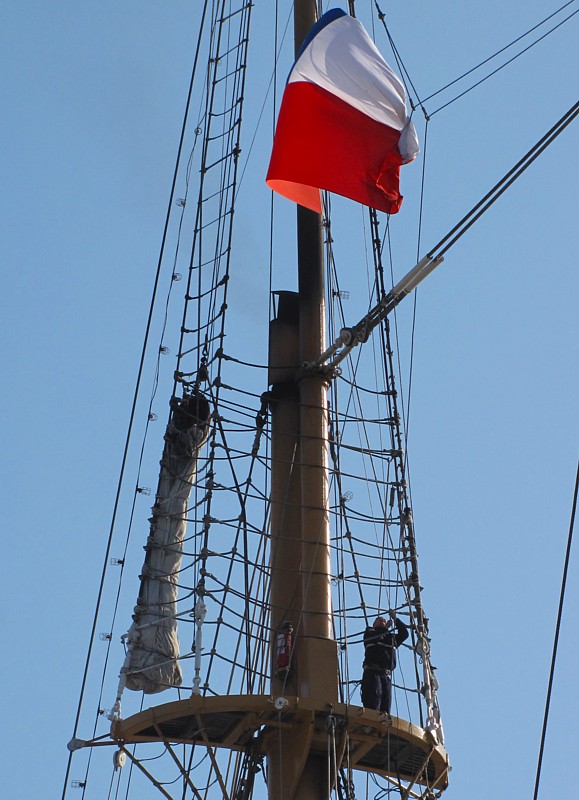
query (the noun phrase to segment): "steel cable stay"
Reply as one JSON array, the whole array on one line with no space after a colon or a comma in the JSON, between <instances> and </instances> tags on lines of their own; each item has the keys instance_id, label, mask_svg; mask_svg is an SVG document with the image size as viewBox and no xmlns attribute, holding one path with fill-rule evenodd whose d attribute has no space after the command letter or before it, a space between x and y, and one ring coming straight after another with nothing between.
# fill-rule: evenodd
<instances>
[{"instance_id":1,"label":"steel cable stay","mask_svg":"<svg viewBox=\"0 0 579 800\"><path fill-rule=\"evenodd\" d=\"M482 84L517 59L567 22L579 12L573 12L511 58L477 82L429 114L427 112L424 105L427 101L435 97L478 70L525 38L559 14L575 2L575 0L570 0L519 36L477 64L426 97L421 100L394 42L386 24L386 16L376 0L373 0L378 17L384 29L406 88L408 82L412 88L416 99L416 103L421 109L427 122L433 116ZM417 107L408 92L412 108Z\"/></svg>"},{"instance_id":2,"label":"steel cable stay","mask_svg":"<svg viewBox=\"0 0 579 800\"><path fill-rule=\"evenodd\" d=\"M161 336L161 343L159 347L159 352L154 380L154 386L149 407L149 411L147 425L140 455L137 479L137 486L140 486L140 474L148 425L151 420L155 418L152 412L152 406L158 384L160 360L160 355L163 351L163 340L165 333L167 322L169 302L172 287L173 283L171 283L167 296ZM180 200L178 204L181 208L179 218L175 249L173 260L173 268L172 277L173 281L179 278L176 271L181 239L186 204L188 195L190 168L194 154L197 137L198 129L196 129L196 136L194 144L189 157L186 173L186 182L184 198ZM133 520L134 510L134 503L133 505L127 536L127 543L125 547L125 552L123 556L122 563L124 565L127 547ZM197 60L199 51L199 46L198 44L196 60ZM182 150L183 142L183 135L180 150Z\"/></svg>"},{"instance_id":3,"label":"steel cable stay","mask_svg":"<svg viewBox=\"0 0 579 800\"><path fill-rule=\"evenodd\" d=\"M372 457L370 461L373 473L371 479L366 475L366 481L368 485L371 483L376 487L380 482L386 485L390 479L390 471L393 466L395 470L396 444L394 440L394 427L388 426L388 430L390 438L390 446L387 450L382 447L382 452L386 455L386 459L382 459L382 454L375 453L381 460L380 466L382 474L384 473L384 468L387 467L387 473L383 477L381 481L378 477L376 467L376 458ZM385 530L388 531L388 537L391 542L387 520L386 503L386 498L379 494L378 496L381 507L381 513L378 519L382 520L386 523ZM371 440L368 433L365 418L364 419L364 442L369 448ZM376 347L374 347L374 360L376 379L377 384L379 372L375 354ZM382 373L384 386L387 384L386 372L383 368ZM385 550L384 539L380 545L382 552ZM382 352L384 352L384 342L381 342L382 348ZM381 599L378 597L378 604L381 605ZM372 505L370 500L370 513L372 510ZM371 513L369 516L376 516ZM382 367L386 367L383 363Z\"/></svg>"},{"instance_id":4,"label":"steel cable stay","mask_svg":"<svg viewBox=\"0 0 579 800\"><path fill-rule=\"evenodd\" d=\"M400 388L400 417L404 430L407 431L407 413L405 397L402 389L403 385L401 356L400 337L398 322L397 309L394 309L392 317L394 325L394 336L396 360L396 370L394 370L394 361L392 361L392 376L397 375ZM385 236L388 244L388 258L390 281L390 285L394 285L394 261L392 251L390 217L388 217L385 228L384 235L380 240L381 244L377 252L377 254L381 261L384 248L384 238ZM384 289L385 284L383 275L380 276L381 285ZM396 399L397 395L393 395Z\"/></svg>"},{"instance_id":5,"label":"steel cable stay","mask_svg":"<svg viewBox=\"0 0 579 800\"><path fill-rule=\"evenodd\" d=\"M390 378L386 383L392 390L387 396L390 417L395 422L390 431L396 484L398 488L398 502L401 525L403 529L402 519L406 517L406 525L410 525L411 513L410 484L406 448L402 447L403 434L400 425L395 423L400 419L397 407L398 394L395 389L393 351L390 340L390 327L387 318L380 328L382 350L384 361L384 374ZM405 588L404 594L410 613L412 640L412 648L426 665L422 686L419 674L418 660L414 658L414 665L416 685L423 691L432 681L432 674L427 652L428 631L420 598L420 589L414 540L413 536L409 536L405 542L409 545L408 560L404 560L405 576L400 576L400 568L398 564L398 574ZM370 211L376 281L379 295L383 297L386 293L382 260L383 247L379 235L377 215ZM426 158L425 156L421 182L421 195L417 247L419 251L421 230ZM429 723L440 721L436 697L436 687L434 683L434 692L428 701L433 703L433 720L428 709ZM408 433L408 410L405 415L404 440L406 444ZM412 361L411 357L408 393L408 409L410 404ZM420 706L420 724L423 725L422 706ZM414 307L412 328L413 332L416 312ZM412 598L410 594L411 588L416 595ZM394 499L391 491L390 507Z\"/></svg>"},{"instance_id":6,"label":"steel cable stay","mask_svg":"<svg viewBox=\"0 0 579 800\"><path fill-rule=\"evenodd\" d=\"M211 287L217 287L223 280L221 308L226 304L231 246L231 231L241 116L241 103L244 85L248 27L251 9L246 6L242 9L246 12L239 21L239 46L232 49L236 56L233 82L226 80L219 93L224 93L232 99L223 104L230 109L228 117L221 120L227 136L221 143L220 159L214 158L214 166L210 166L210 151L215 142L210 141L212 127L219 121L212 109L218 98L217 83L220 67L227 72L229 56L224 57L220 50L223 35L222 12L216 8L217 17L214 23L214 43L208 59L208 66L212 75L207 84L207 105L205 115L204 146L200 164L200 183L190 259L186 298L204 296L205 292L201 284L203 273L200 267L203 263L212 264ZM216 205L214 217L219 226L212 236L215 243L211 257L205 257L204 208L208 202ZM184 354L184 336L188 327L202 331L203 304L197 303L196 325L187 324L189 302L187 298L184 307L181 340L179 344L177 372L181 372L180 361ZM212 293L207 302L207 317L215 316L216 294ZM196 293L191 291L194 272L198 272ZM199 338L197 345L198 352L203 352L204 342ZM217 183L210 183L216 168L219 174ZM224 275L218 274L224 258ZM224 320L222 320L220 338L222 342ZM233 109L237 115L231 120ZM206 340L212 338L211 334L207 334Z\"/></svg>"},{"instance_id":7,"label":"steel cable stay","mask_svg":"<svg viewBox=\"0 0 579 800\"><path fill-rule=\"evenodd\" d=\"M235 136L234 142L238 141L240 117L231 124L224 120L224 126L229 126L224 137L210 137L206 129L205 148L203 163L207 162L209 144L208 139L215 141L221 140L224 156L213 161L213 167L202 167L201 171L203 178L201 185L197 216L190 267L190 281L195 263L193 255L198 245L199 251L199 263L213 263L212 287L222 287L226 287L229 268L230 245L232 213L223 205L227 195L227 191L211 191L207 193L210 199L220 198L218 220L225 219L228 223L226 228L219 227L215 234L215 243L213 259L204 259L201 254L203 243L201 232L203 228L203 186L206 174L215 166L220 165L222 173L221 186L227 189L235 186L235 180L230 177L227 165L233 163L233 173L236 173L237 152L238 144L231 144L230 134ZM239 58L235 67L227 73L224 81L226 86L232 76L237 80L244 72L245 54L242 47L245 38L240 35L240 42L238 47L229 48L228 54L235 52ZM213 89L210 94L214 98L217 84L221 81L217 77L217 69L221 60L219 56L212 56L208 62L214 65ZM179 352L184 355L183 341L186 329L187 303L192 294L188 284L187 297L182 326L183 330ZM223 343L224 319L221 319L221 331L218 336L209 335L205 337L205 343L211 340ZM220 382L220 360L218 366L218 374L214 384L217 388L213 402L214 408L218 407L218 398ZM226 271L224 277L220 277L217 267L220 261L223 254L226 260ZM210 316L215 306L215 293L209 292L210 298L208 306ZM209 108L205 117L208 125L217 117ZM206 517L210 508L212 491L208 490L206 501ZM201 331L201 305L198 303L197 322L197 328ZM201 301L206 294L198 283L197 295ZM238 100L233 100L228 106L231 112L239 106ZM203 343L199 340L197 350L207 352ZM224 288L224 297L221 308L225 308L226 296ZM208 527L205 531L205 544L207 540ZM199 281L202 273L199 269ZM242 10L248 11L247 5ZM219 35L218 42L222 41ZM239 97L243 96L240 90ZM246 16L247 23L250 18Z\"/></svg>"},{"instance_id":8,"label":"steel cable stay","mask_svg":"<svg viewBox=\"0 0 579 800\"><path fill-rule=\"evenodd\" d=\"M337 539L336 554L336 576L335 580L337 584L337 612L334 616L334 634L341 638L346 639L348 626L346 584L344 577L346 570L347 556L346 541L351 550L352 541L344 535L347 530L347 523L342 508L345 495L343 490L340 458L341 452L337 444L334 428L338 432L339 419L336 412L338 386L334 386L333 401L330 406L331 412L329 423L329 458L333 468L331 479L335 488L335 502L338 512L338 516L336 521L338 529L335 535L330 540L330 545ZM351 700L347 690L349 679L349 662L347 644L344 640L339 649L341 657L340 666L342 679L340 687L341 697L347 703ZM330 249L331 255L328 259L328 263L332 266L332 277L336 278L335 271L335 264L330 240ZM358 573L355 553L351 552L354 574ZM339 291L335 291L331 293L341 305L341 297ZM359 601L363 604L363 597L359 583L357 583ZM339 622L337 632L335 618ZM334 304L329 304L331 313Z\"/></svg>"},{"instance_id":9,"label":"steel cable stay","mask_svg":"<svg viewBox=\"0 0 579 800\"><path fill-rule=\"evenodd\" d=\"M332 475L336 482L337 490L336 506L339 510L340 529L344 532L350 529L344 501L346 494L343 489L340 456L342 448L341 443L343 431L336 427L337 436L333 436L331 440L330 453L334 466ZM331 296L337 299L337 303L343 316L343 310L341 299L341 293L337 285L337 274L335 268L335 260L333 255L331 234L327 236L329 253L328 262L331 266L331 277L336 283L336 288L331 292ZM340 574L345 574L343 541L347 539L350 549L355 575L359 574L355 552L352 548L352 538L342 534L342 548L340 552L342 557ZM347 617L344 610L346 606L345 598L343 598L342 607L342 612L339 616L343 629L346 630ZM366 606L361 584L358 580L358 589L361 606L365 610ZM350 382L351 389L350 396L354 397L355 379ZM332 408L338 408L337 397L332 402ZM352 414L353 418L360 422L360 416ZM328 232L331 228L328 220L326 224ZM338 390L338 386L335 386L335 394ZM345 583L341 584L345 591ZM347 408L345 413L349 414ZM335 419L336 424L339 419Z\"/></svg>"},{"instance_id":10,"label":"steel cable stay","mask_svg":"<svg viewBox=\"0 0 579 800\"><path fill-rule=\"evenodd\" d=\"M405 452L408 453L408 439L410 428L410 419L415 337L416 329L418 291L415 291L413 299L412 324L411 332L410 359L408 374L407 401L405 407L403 404L404 436ZM419 208L416 255L416 260L419 261L421 243L422 227L427 159L428 151L427 149L429 122L427 118L425 127L423 151ZM386 295L386 287L381 257L382 253L382 247L377 247L375 253L377 272L380 282L380 294L383 299ZM373 220L377 237L379 232L377 216L374 211ZM406 454L406 471L409 472L408 462ZM410 499L411 494L409 489Z\"/></svg>"},{"instance_id":11,"label":"steel cable stay","mask_svg":"<svg viewBox=\"0 0 579 800\"><path fill-rule=\"evenodd\" d=\"M574 17L579 11L575 11L552 28L503 64L478 81L470 87L457 95L449 101L440 106L431 113L430 117L435 115L478 87L516 60L521 56ZM487 59L483 64L488 62L491 59ZM503 48L501 52L508 48ZM471 70L465 74L470 74ZM524 37L520 37L516 41ZM433 94L438 94L438 91Z\"/></svg>"},{"instance_id":12,"label":"steel cable stay","mask_svg":"<svg viewBox=\"0 0 579 800\"><path fill-rule=\"evenodd\" d=\"M561 584L559 600L550 667L539 749L533 796L533 800L537 800L539 791L544 751L546 741L551 699L554 679L559 638L563 613L568 573L579 494L579 462L578 462L575 480L566 548Z\"/></svg>"},{"instance_id":13,"label":"steel cable stay","mask_svg":"<svg viewBox=\"0 0 579 800\"><path fill-rule=\"evenodd\" d=\"M357 446L349 445L345 445L343 441L344 429L342 426L338 431L338 435L339 447L362 453L369 453L374 452L377 454L380 452L387 452L383 449L370 448L371 437L368 434L366 417L360 413L351 415L351 420L362 426L364 434L364 444ZM353 402L358 404L358 408L361 409L361 404L358 397L358 388L355 376L350 379L349 384L351 388L350 396ZM367 475L362 479L366 482L371 480L376 483L379 482L375 470L372 479L369 479ZM346 411L338 417L342 419L346 416L349 416L348 407ZM339 506L343 505L342 498L345 496L341 493ZM377 390L373 394L376 396L383 394ZM338 297L340 293L337 289L334 293ZM358 368L354 367L354 376ZM386 484L388 480L383 480L382 483ZM338 406L336 401L333 406Z\"/></svg>"},{"instance_id":14,"label":"steel cable stay","mask_svg":"<svg viewBox=\"0 0 579 800\"><path fill-rule=\"evenodd\" d=\"M275 129L275 111L277 107L277 70L278 62L287 34L292 17L292 9L289 10L281 37L279 35L278 15L279 11L278 4L278 0L275 0L275 17L276 21L274 27L274 62L265 95L254 128L253 132L250 137L247 155L238 183L238 191L240 190L247 170L267 105L271 93L273 97L272 110L272 136ZM273 195L270 207L270 242L271 240L274 213L273 212ZM270 252L270 271L272 265Z\"/></svg>"},{"instance_id":15,"label":"steel cable stay","mask_svg":"<svg viewBox=\"0 0 579 800\"><path fill-rule=\"evenodd\" d=\"M374 608L369 609L364 597L364 587L369 588L373 586L378 589L379 593L389 585L393 590L403 585L400 570L399 558L393 559L399 575L398 579L387 578L365 579L363 570L358 563L358 559L361 555L366 562L368 554L363 555L362 551L358 552L351 546L351 553L354 566L354 571L351 579L357 585L360 598L360 606L367 621L368 610L372 610L374 615L378 614L385 605L379 596ZM372 557L383 567L385 562L390 563L391 559L384 556L384 543L376 545L381 552ZM353 609L343 608L344 613L351 619ZM383 518L378 517L373 519L373 530L377 522L383 524ZM349 516L344 512L347 528L352 528L352 523L347 521ZM364 544L365 550L367 546L367 538L360 538L359 542ZM352 545L352 537L347 535L343 537ZM390 538L389 526L385 525L385 532ZM343 580L345 585L348 579L344 575ZM388 602L388 606L397 604Z\"/></svg>"}]
</instances>

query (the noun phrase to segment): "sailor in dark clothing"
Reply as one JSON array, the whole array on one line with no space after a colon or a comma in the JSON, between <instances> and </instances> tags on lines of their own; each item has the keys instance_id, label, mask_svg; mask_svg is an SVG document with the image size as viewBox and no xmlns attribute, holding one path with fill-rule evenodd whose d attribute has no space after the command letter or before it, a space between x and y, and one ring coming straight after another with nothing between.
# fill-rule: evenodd
<instances>
[{"instance_id":1,"label":"sailor in dark clothing","mask_svg":"<svg viewBox=\"0 0 579 800\"><path fill-rule=\"evenodd\" d=\"M405 624L396 617L396 611L389 611L390 621L381 616L375 620L372 627L367 627L363 638L365 650L361 688L362 703L364 707L374 709L390 715L392 689L391 680L391 675L396 665L396 648L408 638L409 632ZM389 631L393 622L396 632Z\"/></svg>"}]
</instances>

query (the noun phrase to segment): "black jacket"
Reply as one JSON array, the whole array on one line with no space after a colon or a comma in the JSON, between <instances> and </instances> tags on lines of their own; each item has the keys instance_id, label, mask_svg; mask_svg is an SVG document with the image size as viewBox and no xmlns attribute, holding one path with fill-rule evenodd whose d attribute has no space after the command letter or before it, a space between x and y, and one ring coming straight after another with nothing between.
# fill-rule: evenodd
<instances>
[{"instance_id":1,"label":"black jacket","mask_svg":"<svg viewBox=\"0 0 579 800\"><path fill-rule=\"evenodd\" d=\"M396 667L396 648L408 638L409 634L408 628L398 617L395 621L396 634L390 630L381 631L369 626L365 631L363 639L365 648L364 667L376 668L392 670Z\"/></svg>"}]
</instances>

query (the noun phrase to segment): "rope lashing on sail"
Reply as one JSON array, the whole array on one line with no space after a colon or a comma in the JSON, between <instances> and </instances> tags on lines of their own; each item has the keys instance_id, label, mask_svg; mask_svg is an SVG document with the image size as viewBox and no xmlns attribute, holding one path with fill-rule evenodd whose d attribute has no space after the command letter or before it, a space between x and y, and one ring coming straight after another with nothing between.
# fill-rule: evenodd
<instances>
[{"instance_id":1,"label":"rope lashing on sail","mask_svg":"<svg viewBox=\"0 0 579 800\"><path fill-rule=\"evenodd\" d=\"M186 528L187 505L190 491L195 479L198 455L209 434L211 417L209 403L201 393L196 392L172 401L172 413L166 432L161 468L142 575L139 595L128 637L128 652L121 674L118 703L124 687L134 690L155 693L181 684L182 676L178 662L179 650L176 613L177 583Z\"/></svg>"}]
</instances>

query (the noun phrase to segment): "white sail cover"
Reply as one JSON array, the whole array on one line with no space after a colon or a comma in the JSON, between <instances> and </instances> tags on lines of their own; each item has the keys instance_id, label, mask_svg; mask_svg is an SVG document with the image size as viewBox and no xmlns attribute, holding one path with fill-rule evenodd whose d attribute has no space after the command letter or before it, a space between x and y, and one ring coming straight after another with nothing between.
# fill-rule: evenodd
<instances>
[{"instance_id":1,"label":"white sail cover","mask_svg":"<svg viewBox=\"0 0 579 800\"><path fill-rule=\"evenodd\" d=\"M128 633L128 652L123 671L127 688L152 694L181 684L182 675L179 663L179 644L177 634L177 586L182 554L182 544L185 536L188 499L196 475L198 455L208 436L211 416L208 402L202 394L195 392L183 398L172 400L172 414L167 428L158 486L141 578L141 586L133 617L134 621Z\"/></svg>"}]
</instances>

